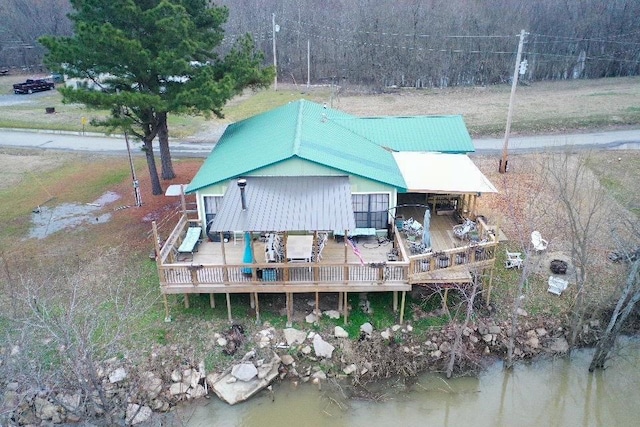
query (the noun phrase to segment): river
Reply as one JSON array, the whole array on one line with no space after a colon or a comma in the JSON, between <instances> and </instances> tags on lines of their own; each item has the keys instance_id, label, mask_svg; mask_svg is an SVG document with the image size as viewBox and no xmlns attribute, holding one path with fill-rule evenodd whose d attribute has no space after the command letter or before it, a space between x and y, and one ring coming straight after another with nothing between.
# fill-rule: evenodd
<instances>
[{"instance_id":1,"label":"river","mask_svg":"<svg viewBox=\"0 0 640 427\"><path fill-rule=\"evenodd\" d=\"M293 426L319 427L326 426L460 426L488 427L511 426L640 426L640 340L625 339L622 343L620 353L606 370L590 374L587 369L593 351L589 349L574 351L571 357L541 360L528 364L520 364L511 371L505 371L501 363L495 363L477 377L446 380L438 375L424 374L406 386L400 381L383 385L384 399L377 402L344 398L339 389L325 383L321 389L311 384L298 385L285 381L274 385L272 395L265 390L247 402L231 407L214 397L176 411L173 425L185 425L191 427L229 426L238 427Z\"/></svg>"}]
</instances>

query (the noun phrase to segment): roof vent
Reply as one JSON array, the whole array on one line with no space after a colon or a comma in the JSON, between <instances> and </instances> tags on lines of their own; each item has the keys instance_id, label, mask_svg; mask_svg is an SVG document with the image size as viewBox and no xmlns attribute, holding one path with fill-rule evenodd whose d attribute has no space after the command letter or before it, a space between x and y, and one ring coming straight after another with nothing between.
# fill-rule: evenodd
<instances>
[{"instance_id":1,"label":"roof vent","mask_svg":"<svg viewBox=\"0 0 640 427\"><path fill-rule=\"evenodd\" d=\"M242 211L246 211L247 209L246 201L245 188L247 184L247 180L242 178L237 180L237 184L240 190L241 199Z\"/></svg>"}]
</instances>

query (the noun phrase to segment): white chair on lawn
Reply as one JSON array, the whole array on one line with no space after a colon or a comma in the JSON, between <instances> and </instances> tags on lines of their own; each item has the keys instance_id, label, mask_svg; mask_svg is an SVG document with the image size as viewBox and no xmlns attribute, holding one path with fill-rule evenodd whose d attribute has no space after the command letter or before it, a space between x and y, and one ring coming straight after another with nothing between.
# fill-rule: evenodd
<instances>
[{"instance_id":1,"label":"white chair on lawn","mask_svg":"<svg viewBox=\"0 0 640 427\"><path fill-rule=\"evenodd\" d=\"M522 268L523 264L523 260L521 257L522 253L518 252L509 252L507 249L506 252L505 268L509 269L514 268L518 268L518 269Z\"/></svg>"},{"instance_id":2,"label":"white chair on lawn","mask_svg":"<svg viewBox=\"0 0 640 427\"><path fill-rule=\"evenodd\" d=\"M548 241L542 238L541 232L537 231L533 231L531 234L531 242L535 251L539 252L542 251L546 250L548 245Z\"/></svg>"}]
</instances>

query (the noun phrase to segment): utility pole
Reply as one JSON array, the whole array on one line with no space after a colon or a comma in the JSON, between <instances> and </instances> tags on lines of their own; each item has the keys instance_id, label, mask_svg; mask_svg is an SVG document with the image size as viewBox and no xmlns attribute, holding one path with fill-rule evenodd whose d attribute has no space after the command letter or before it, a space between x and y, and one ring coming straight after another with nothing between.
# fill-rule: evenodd
<instances>
[{"instance_id":1,"label":"utility pole","mask_svg":"<svg viewBox=\"0 0 640 427\"><path fill-rule=\"evenodd\" d=\"M518 75L521 70L521 59L525 35L527 34L523 28L520 34L516 60L512 83L507 119L502 156L499 165L499 173L506 173L508 169L507 165L508 161L508 143L512 118L512 113L518 79Z\"/></svg>"},{"instance_id":2,"label":"utility pole","mask_svg":"<svg viewBox=\"0 0 640 427\"><path fill-rule=\"evenodd\" d=\"M307 88L311 87L310 86L310 41L308 38L307 45Z\"/></svg>"},{"instance_id":3,"label":"utility pole","mask_svg":"<svg viewBox=\"0 0 640 427\"><path fill-rule=\"evenodd\" d=\"M277 91L277 69L276 46L276 33L279 29L275 22L275 13L273 13L272 16L272 36L273 58L273 64L275 73L274 82L274 90Z\"/></svg>"},{"instance_id":4,"label":"utility pole","mask_svg":"<svg viewBox=\"0 0 640 427\"><path fill-rule=\"evenodd\" d=\"M133 184L135 203L136 201L136 207L142 207L142 200L139 186L139 182L136 175L135 169L132 158L128 136L128 134L125 130L124 134L129 161L131 172Z\"/></svg>"}]
</instances>

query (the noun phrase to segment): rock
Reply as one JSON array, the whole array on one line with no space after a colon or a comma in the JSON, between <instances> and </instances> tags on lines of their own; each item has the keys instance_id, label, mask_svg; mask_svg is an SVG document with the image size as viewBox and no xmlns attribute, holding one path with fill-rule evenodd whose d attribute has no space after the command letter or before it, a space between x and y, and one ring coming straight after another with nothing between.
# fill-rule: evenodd
<instances>
[{"instance_id":1,"label":"rock","mask_svg":"<svg viewBox=\"0 0 640 427\"><path fill-rule=\"evenodd\" d=\"M315 353L317 357L331 358L333 351L335 347L323 340L320 336L316 334L313 339L313 345Z\"/></svg>"},{"instance_id":2,"label":"rock","mask_svg":"<svg viewBox=\"0 0 640 427\"><path fill-rule=\"evenodd\" d=\"M538 336L541 337L546 336L548 333L546 329L544 328L538 328L535 330Z\"/></svg>"},{"instance_id":3,"label":"rock","mask_svg":"<svg viewBox=\"0 0 640 427\"><path fill-rule=\"evenodd\" d=\"M336 310L326 310L328 311L324 311L323 314L331 319L339 319L340 317L340 312Z\"/></svg>"},{"instance_id":4,"label":"rock","mask_svg":"<svg viewBox=\"0 0 640 427\"><path fill-rule=\"evenodd\" d=\"M292 365L294 361L294 359L291 355L287 354L285 354L281 356L281 358L282 364L286 366Z\"/></svg>"},{"instance_id":5,"label":"rock","mask_svg":"<svg viewBox=\"0 0 640 427\"><path fill-rule=\"evenodd\" d=\"M217 342L218 346L223 347L225 347L227 344L227 339L223 337L219 337L221 338L218 338L216 342Z\"/></svg>"},{"instance_id":6,"label":"rock","mask_svg":"<svg viewBox=\"0 0 640 427\"><path fill-rule=\"evenodd\" d=\"M537 334L535 330L529 330L527 331L526 332L526 337L528 338L537 337Z\"/></svg>"},{"instance_id":7,"label":"rock","mask_svg":"<svg viewBox=\"0 0 640 427\"><path fill-rule=\"evenodd\" d=\"M479 341L478 337L475 335L470 335L469 337L469 341L474 344L478 343Z\"/></svg>"},{"instance_id":8,"label":"rock","mask_svg":"<svg viewBox=\"0 0 640 427\"><path fill-rule=\"evenodd\" d=\"M482 338L486 343L490 343L493 339L493 335L491 334L486 334L482 336Z\"/></svg>"},{"instance_id":9,"label":"rock","mask_svg":"<svg viewBox=\"0 0 640 427\"><path fill-rule=\"evenodd\" d=\"M440 344L439 349L442 353L446 353L451 351L451 345L448 341L444 341L444 342Z\"/></svg>"},{"instance_id":10,"label":"rock","mask_svg":"<svg viewBox=\"0 0 640 427\"><path fill-rule=\"evenodd\" d=\"M490 354L490 350L488 346L485 346L485 348L483 352L483 354L488 355Z\"/></svg>"},{"instance_id":11,"label":"rock","mask_svg":"<svg viewBox=\"0 0 640 427\"><path fill-rule=\"evenodd\" d=\"M191 369L187 369L182 372L182 382L191 386L189 387L195 387L199 382L200 378L200 374L198 371Z\"/></svg>"},{"instance_id":12,"label":"rock","mask_svg":"<svg viewBox=\"0 0 640 427\"><path fill-rule=\"evenodd\" d=\"M236 378L241 381L248 382L258 375L257 368L251 363L241 363L232 367L231 374Z\"/></svg>"},{"instance_id":13,"label":"rock","mask_svg":"<svg viewBox=\"0 0 640 427\"><path fill-rule=\"evenodd\" d=\"M425 342L425 346L428 351L434 351L438 349L438 345L429 340Z\"/></svg>"},{"instance_id":14,"label":"rock","mask_svg":"<svg viewBox=\"0 0 640 427\"><path fill-rule=\"evenodd\" d=\"M151 400L155 399L159 395L162 390L163 383L161 379L155 376L154 372L146 371L141 376L141 388L147 395Z\"/></svg>"},{"instance_id":15,"label":"rock","mask_svg":"<svg viewBox=\"0 0 640 427\"><path fill-rule=\"evenodd\" d=\"M56 419L60 419L59 408L48 401L39 397L36 397L34 403L35 411L35 415L42 420L51 420L55 422Z\"/></svg>"},{"instance_id":16,"label":"rock","mask_svg":"<svg viewBox=\"0 0 640 427\"><path fill-rule=\"evenodd\" d=\"M127 378L127 374L124 368L117 368L116 370L112 371L109 375L109 382L113 384L121 381Z\"/></svg>"},{"instance_id":17,"label":"rock","mask_svg":"<svg viewBox=\"0 0 640 427\"><path fill-rule=\"evenodd\" d=\"M409 324L406 327L407 332L412 332L413 330L413 326Z\"/></svg>"},{"instance_id":18,"label":"rock","mask_svg":"<svg viewBox=\"0 0 640 427\"><path fill-rule=\"evenodd\" d=\"M249 350L241 359L241 361L244 362L248 361L256 357L256 351L254 350Z\"/></svg>"},{"instance_id":19,"label":"rock","mask_svg":"<svg viewBox=\"0 0 640 427\"><path fill-rule=\"evenodd\" d=\"M221 375L220 373L211 373L206 376L206 382L211 389L215 383L220 379Z\"/></svg>"},{"instance_id":20,"label":"rock","mask_svg":"<svg viewBox=\"0 0 640 427\"><path fill-rule=\"evenodd\" d=\"M493 326L489 326L488 331L489 334L493 334L496 335L501 333L502 332L502 328L501 327L496 325L491 325Z\"/></svg>"},{"instance_id":21,"label":"rock","mask_svg":"<svg viewBox=\"0 0 640 427\"><path fill-rule=\"evenodd\" d=\"M312 313L309 313L305 318L306 323L311 323L309 324L316 323L318 319L317 318L316 314Z\"/></svg>"},{"instance_id":22,"label":"rock","mask_svg":"<svg viewBox=\"0 0 640 427\"><path fill-rule=\"evenodd\" d=\"M189 389L186 394L189 399L197 399L205 396L206 392L203 386L202 386L198 384L196 386Z\"/></svg>"},{"instance_id":23,"label":"rock","mask_svg":"<svg viewBox=\"0 0 640 427\"><path fill-rule=\"evenodd\" d=\"M8 382L5 389L8 391L16 391L19 389L19 385L21 385L17 382Z\"/></svg>"},{"instance_id":24,"label":"rock","mask_svg":"<svg viewBox=\"0 0 640 427\"><path fill-rule=\"evenodd\" d=\"M229 377L226 381L226 384L232 384L237 382L238 380L234 377L233 376Z\"/></svg>"},{"instance_id":25,"label":"rock","mask_svg":"<svg viewBox=\"0 0 640 427\"><path fill-rule=\"evenodd\" d=\"M17 392L13 390L7 390L4 394L4 396L0 405L0 414L5 413L5 412L9 413L15 409L18 405L19 401L19 396Z\"/></svg>"},{"instance_id":26,"label":"rock","mask_svg":"<svg viewBox=\"0 0 640 427\"><path fill-rule=\"evenodd\" d=\"M186 393L189 387L189 385L184 383L178 382L179 383L174 383L170 386L169 391L169 392L171 396L175 396L180 395Z\"/></svg>"},{"instance_id":27,"label":"rock","mask_svg":"<svg viewBox=\"0 0 640 427\"><path fill-rule=\"evenodd\" d=\"M176 369L177 370L173 370L170 377L172 382L181 382L182 378L182 373Z\"/></svg>"},{"instance_id":28,"label":"rock","mask_svg":"<svg viewBox=\"0 0 640 427\"><path fill-rule=\"evenodd\" d=\"M137 404L128 404L126 411L126 425L134 425L142 423L148 421L152 414L152 409L147 406L141 406Z\"/></svg>"},{"instance_id":29,"label":"rock","mask_svg":"<svg viewBox=\"0 0 640 427\"><path fill-rule=\"evenodd\" d=\"M401 325L396 325L398 324L394 325L393 325L391 329L394 332L396 332L401 329Z\"/></svg>"},{"instance_id":30,"label":"rock","mask_svg":"<svg viewBox=\"0 0 640 427\"><path fill-rule=\"evenodd\" d=\"M440 350L437 350L430 352L430 356L436 358L437 358L441 357L442 353Z\"/></svg>"},{"instance_id":31,"label":"rock","mask_svg":"<svg viewBox=\"0 0 640 427\"><path fill-rule=\"evenodd\" d=\"M151 402L151 406L154 411L163 412L164 412L168 411L169 407L169 403L160 399L156 399Z\"/></svg>"},{"instance_id":32,"label":"rock","mask_svg":"<svg viewBox=\"0 0 640 427\"><path fill-rule=\"evenodd\" d=\"M568 352L569 348L569 345L567 341L564 337L558 337L553 340L549 346L549 350L556 353L564 353Z\"/></svg>"},{"instance_id":33,"label":"rock","mask_svg":"<svg viewBox=\"0 0 640 427\"><path fill-rule=\"evenodd\" d=\"M348 332L343 328L339 326L335 326L334 331L334 336L337 338L348 338L349 336Z\"/></svg>"},{"instance_id":34,"label":"rock","mask_svg":"<svg viewBox=\"0 0 640 427\"><path fill-rule=\"evenodd\" d=\"M312 379L325 380L327 379L327 376L325 372L321 370L317 370L319 371L314 372L311 376Z\"/></svg>"},{"instance_id":35,"label":"rock","mask_svg":"<svg viewBox=\"0 0 640 427\"><path fill-rule=\"evenodd\" d=\"M465 327L462 332L463 336L471 336L472 332L473 334L473 329L469 328L470 327Z\"/></svg>"},{"instance_id":36,"label":"rock","mask_svg":"<svg viewBox=\"0 0 640 427\"><path fill-rule=\"evenodd\" d=\"M346 375L350 375L357 371L357 366L354 364L350 364L343 369L343 371Z\"/></svg>"},{"instance_id":37,"label":"rock","mask_svg":"<svg viewBox=\"0 0 640 427\"><path fill-rule=\"evenodd\" d=\"M287 328L283 330L283 331L287 345L301 344L305 341L306 337L306 333L293 328Z\"/></svg>"},{"instance_id":38,"label":"rock","mask_svg":"<svg viewBox=\"0 0 640 427\"><path fill-rule=\"evenodd\" d=\"M534 336L530 338L524 343L533 349L535 349L539 348L539 339L535 336Z\"/></svg>"},{"instance_id":39,"label":"rock","mask_svg":"<svg viewBox=\"0 0 640 427\"><path fill-rule=\"evenodd\" d=\"M527 317L528 315L528 314L524 309L520 308L519 307L516 311L516 314L523 317Z\"/></svg>"},{"instance_id":40,"label":"rock","mask_svg":"<svg viewBox=\"0 0 640 427\"><path fill-rule=\"evenodd\" d=\"M373 331L373 327L368 321L360 326L360 331L364 333L368 336L372 336L371 335Z\"/></svg>"},{"instance_id":41,"label":"rock","mask_svg":"<svg viewBox=\"0 0 640 427\"><path fill-rule=\"evenodd\" d=\"M306 355L307 355L311 353L311 347L307 345L301 349L301 352Z\"/></svg>"},{"instance_id":42,"label":"rock","mask_svg":"<svg viewBox=\"0 0 640 427\"><path fill-rule=\"evenodd\" d=\"M390 339L391 335L391 331L390 333L389 329L385 329L387 330L381 332L380 334L382 338L386 340Z\"/></svg>"}]
</instances>

